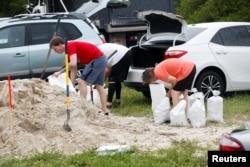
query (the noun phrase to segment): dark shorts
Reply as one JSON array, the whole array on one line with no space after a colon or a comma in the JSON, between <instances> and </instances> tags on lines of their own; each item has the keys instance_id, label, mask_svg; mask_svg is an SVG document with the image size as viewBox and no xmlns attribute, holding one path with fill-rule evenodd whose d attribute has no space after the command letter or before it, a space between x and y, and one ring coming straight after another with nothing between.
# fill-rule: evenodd
<instances>
[{"instance_id":1,"label":"dark shorts","mask_svg":"<svg viewBox=\"0 0 250 167\"><path fill-rule=\"evenodd\" d=\"M187 77L180 81L178 81L173 89L173 90L178 91L191 90L193 80L196 73L196 66L194 66L191 72Z\"/></svg>"},{"instance_id":2,"label":"dark shorts","mask_svg":"<svg viewBox=\"0 0 250 167\"><path fill-rule=\"evenodd\" d=\"M80 78L90 84L95 84L102 85L104 84L105 74L105 68L107 65L107 59L105 55L104 55L99 58L90 62L90 63L86 65L82 74Z\"/></svg>"},{"instance_id":3,"label":"dark shorts","mask_svg":"<svg viewBox=\"0 0 250 167\"><path fill-rule=\"evenodd\" d=\"M119 82L123 82L127 77L128 72L131 61L132 55L131 57L131 53L129 50L122 58L121 60L114 65L112 67L111 72L109 76L109 81Z\"/></svg>"}]
</instances>

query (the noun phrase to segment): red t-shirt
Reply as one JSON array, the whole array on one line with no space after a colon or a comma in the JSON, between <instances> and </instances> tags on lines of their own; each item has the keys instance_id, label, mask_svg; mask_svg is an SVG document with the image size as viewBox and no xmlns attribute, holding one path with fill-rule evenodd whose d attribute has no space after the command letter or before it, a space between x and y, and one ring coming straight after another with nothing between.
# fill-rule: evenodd
<instances>
[{"instance_id":1,"label":"red t-shirt","mask_svg":"<svg viewBox=\"0 0 250 167\"><path fill-rule=\"evenodd\" d=\"M177 78L177 81L179 81L187 77L191 72L194 66L194 63L190 61L185 59L175 58L171 58L163 61L156 66L154 72L156 77L161 80L165 82L167 82L169 75L173 76Z\"/></svg>"},{"instance_id":2,"label":"red t-shirt","mask_svg":"<svg viewBox=\"0 0 250 167\"><path fill-rule=\"evenodd\" d=\"M80 61L80 64L87 64L91 62L93 60L97 59L103 55L103 53L98 47L91 43L80 41L69 41L67 45L68 45L68 53L69 57L74 54L78 55L77 56L78 61Z\"/></svg>"}]
</instances>

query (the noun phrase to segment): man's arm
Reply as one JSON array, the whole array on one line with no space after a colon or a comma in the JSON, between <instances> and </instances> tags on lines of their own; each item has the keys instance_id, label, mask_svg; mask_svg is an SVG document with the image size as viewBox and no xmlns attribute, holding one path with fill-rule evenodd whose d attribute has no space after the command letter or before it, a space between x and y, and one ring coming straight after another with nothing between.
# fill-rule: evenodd
<instances>
[{"instance_id":1,"label":"man's arm","mask_svg":"<svg viewBox=\"0 0 250 167\"><path fill-rule=\"evenodd\" d=\"M70 61L69 65L70 69L70 78L73 85L74 85L76 79L77 73L77 56L78 55L74 54L70 56Z\"/></svg>"}]
</instances>

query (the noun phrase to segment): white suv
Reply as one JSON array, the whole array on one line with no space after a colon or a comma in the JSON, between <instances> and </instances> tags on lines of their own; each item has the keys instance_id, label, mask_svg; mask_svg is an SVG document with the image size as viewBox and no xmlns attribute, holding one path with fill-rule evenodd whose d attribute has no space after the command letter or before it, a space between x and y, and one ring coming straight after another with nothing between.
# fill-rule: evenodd
<instances>
[{"instance_id":1,"label":"white suv","mask_svg":"<svg viewBox=\"0 0 250 167\"><path fill-rule=\"evenodd\" d=\"M49 13L47 14L28 14L18 15L10 18L0 19L0 68L1 66L0 75L0 80L6 80L8 75L11 75L12 79L30 78L35 77L40 78L49 48L49 42L56 30L57 23L58 27L56 34L68 40L81 40L90 42L98 45L104 42L98 33L98 31L89 21L85 15L78 13ZM51 52L46 70L45 78L54 72L63 68L64 64L64 56ZM60 22L58 23L59 18Z\"/></svg>"}]
</instances>

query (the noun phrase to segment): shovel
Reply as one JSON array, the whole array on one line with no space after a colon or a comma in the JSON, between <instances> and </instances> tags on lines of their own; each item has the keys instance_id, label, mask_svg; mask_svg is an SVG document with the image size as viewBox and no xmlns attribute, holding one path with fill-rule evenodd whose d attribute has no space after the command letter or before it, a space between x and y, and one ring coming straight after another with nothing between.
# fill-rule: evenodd
<instances>
[{"instance_id":1,"label":"shovel","mask_svg":"<svg viewBox=\"0 0 250 167\"><path fill-rule=\"evenodd\" d=\"M43 79L44 77L48 62L51 52L51 48L50 47L46 57L43 67L42 73L41 74L40 79ZM60 23L60 18L58 18L55 31L53 35L53 37L56 36L57 31Z\"/></svg>"},{"instance_id":2,"label":"shovel","mask_svg":"<svg viewBox=\"0 0 250 167\"><path fill-rule=\"evenodd\" d=\"M91 100L92 104L94 104L93 93L93 88L91 83L90 85L90 90Z\"/></svg>"},{"instance_id":3,"label":"shovel","mask_svg":"<svg viewBox=\"0 0 250 167\"><path fill-rule=\"evenodd\" d=\"M70 118L70 112L69 108L70 104L69 87L69 69L68 60L67 45L67 41L65 40L66 41L65 44L65 62L66 68L65 66L66 72L66 93L67 97L66 95L67 109L67 118L63 125L63 128L64 130L70 132L68 131L72 131L71 127L69 126L68 122Z\"/></svg>"}]
</instances>

